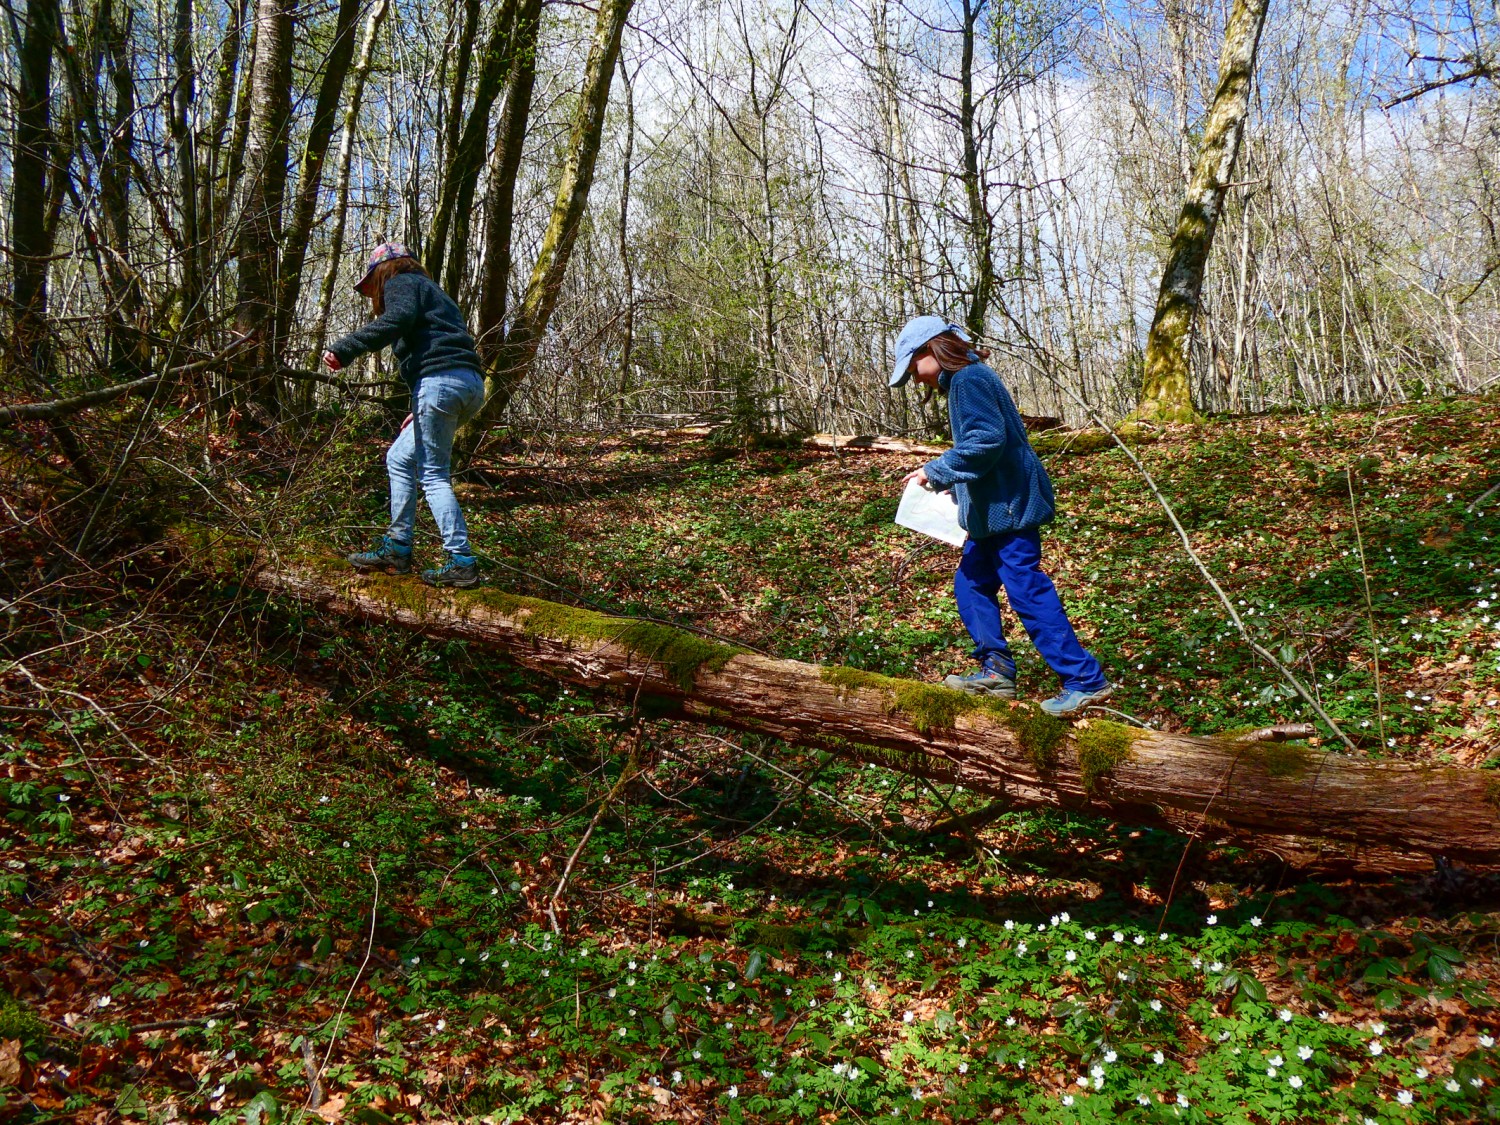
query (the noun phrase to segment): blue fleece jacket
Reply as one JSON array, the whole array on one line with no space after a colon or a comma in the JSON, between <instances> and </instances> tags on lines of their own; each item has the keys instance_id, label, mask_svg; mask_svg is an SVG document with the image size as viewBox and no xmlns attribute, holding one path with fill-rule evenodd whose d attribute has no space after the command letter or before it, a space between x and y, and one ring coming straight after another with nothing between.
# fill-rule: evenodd
<instances>
[{"instance_id":1,"label":"blue fleece jacket","mask_svg":"<svg viewBox=\"0 0 1500 1125\"><path fill-rule=\"evenodd\" d=\"M423 274L408 271L388 278L383 292L384 310L381 316L327 346L345 367L361 355L392 345L404 381L414 392L422 376L456 368L469 368L482 373L481 362L459 307L435 282Z\"/></svg>"},{"instance_id":2,"label":"blue fleece jacket","mask_svg":"<svg viewBox=\"0 0 1500 1125\"><path fill-rule=\"evenodd\" d=\"M961 523L972 539L978 540L999 534L1036 528L1054 519L1055 499L1049 476L1030 445L1022 418L997 373L976 359L965 368L939 376L939 388L947 393L953 447L924 467L930 484L939 491L953 489Z\"/></svg>"}]
</instances>

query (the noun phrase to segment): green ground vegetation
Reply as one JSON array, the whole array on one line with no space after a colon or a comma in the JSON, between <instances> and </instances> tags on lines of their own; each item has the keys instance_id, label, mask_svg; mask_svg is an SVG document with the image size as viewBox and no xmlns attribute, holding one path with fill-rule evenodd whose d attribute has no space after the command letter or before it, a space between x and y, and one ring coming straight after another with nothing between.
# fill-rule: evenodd
<instances>
[{"instance_id":1,"label":"green ground vegetation","mask_svg":"<svg viewBox=\"0 0 1500 1125\"><path fill-rule=\"evenodd\" d=\"M583 691L519 671L476 647L310 612L143 552L76 593L65 582L6 616L0 679L0 1075L13 1042L21 1080L2 1089L5 1116L21 1120L682 1121L1456 1122L1500 1116L1497 997L1500 889L1492 876L1442 868L1379 879L1303 878L1274 857L1066 812L1008 808L968 832L933 834L930 823L985 807L986 797L770 740L653 717L642 699ZM1500 763L1496 516L1467 509L1500 464L1500 404L1492 399L1405 404L1400 410L1224 421L1175 432L1139 449L1260 642L1282 656L1368 756L1484 768ZM743 647L846 666L839 683L889 692L893 704L936 728L970 705L931 684L968 660L947 587L954 556L887 525L903 458L786 449L751 452L668 438L515 449L478 466L461 487L494 596L519 611L523 597L694 625L710 647L671 656L684 671ZM1049 459L1063 503L1046 554L1084 638L1121 682L1114 717L1092 717L1073 742L1090 785L1106 785L1138 722L1204 733L1310 718L1229 627L1120 453L1104 450ZM358 543L380 519L379 434L336 445L292 476L250 473L243 522L294 542ZM1068 752L1064 727L1026 707L1005 708L1043 773ZM1052 687L1032 651L1018 645L1023 693L1032 700ZM1299 769L1299 747L1250 747L1271 771ZM46 567L23 543L5 567Z\"/></svg>"}]
</instances>

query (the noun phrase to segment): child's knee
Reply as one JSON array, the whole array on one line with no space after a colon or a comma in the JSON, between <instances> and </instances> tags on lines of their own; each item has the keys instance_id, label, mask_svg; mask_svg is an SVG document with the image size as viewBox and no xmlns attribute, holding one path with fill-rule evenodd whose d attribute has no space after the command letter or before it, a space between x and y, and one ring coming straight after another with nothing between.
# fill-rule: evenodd
<instances>
[{"instance_id":1,"label":"child's knee","mask_svg":"<svg viewBox=\"0 0 1500 1125\"><path fill-rule=\"evenodd\" d=\"M409 474L414 467L412 454L411 450L398 443L388 447L385 459L388 470L402 474Z\"/></svg>"}]
</instances>

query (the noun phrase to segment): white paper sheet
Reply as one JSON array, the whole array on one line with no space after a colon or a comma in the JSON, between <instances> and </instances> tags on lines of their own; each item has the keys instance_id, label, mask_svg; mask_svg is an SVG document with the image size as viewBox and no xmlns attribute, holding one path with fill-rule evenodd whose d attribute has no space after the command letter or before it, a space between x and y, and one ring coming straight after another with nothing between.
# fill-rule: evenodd
<instances>
[{"instance_id":1,"label":"white paper sheet","mask_svg":"<svg viewBox=\"0 0 1500 1125\"><path fill-rule=\"evenodd\" d=\"M955 546L962 546L968 535L959 524L957 505L951 492L933 492L914 481L910 481L901 498L895 518L896 524Z\"/></svg>"}]
</instances>

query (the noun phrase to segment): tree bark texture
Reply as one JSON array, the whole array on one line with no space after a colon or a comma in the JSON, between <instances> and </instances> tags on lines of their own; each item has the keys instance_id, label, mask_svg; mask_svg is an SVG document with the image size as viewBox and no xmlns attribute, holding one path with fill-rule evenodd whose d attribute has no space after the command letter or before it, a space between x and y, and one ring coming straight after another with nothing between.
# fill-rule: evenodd
<instances>
[{"instance_id":1,"label":"tree bark texture","mask_svg":"<svg viewBox=\"0 0 1500 1125\"><path fill-rule=\"evenodd\" d=\"M237 333L256 342L245 354L243 369L247 398L273 411L277 405L273 373L277 361L275 338L278 260L286 183L293 37L292 0L257 0L255 23L256 46L251 81L251 104L244 169L246 184L238 239L239 289L235 323Z\"/></svg>"},{"instance_id":2,"label":"tree bark texture","mask_svg":"<svg viewBox=\"0 0 1500 1125\"><path fill-rule=\"evenodd\" d=\"M333 222L329 248L329 262L322 284L315 330L314 363L324 349L334 288L339 283L347 220L354 139L364 91L372 65L374 48L381 25L389 8L389 0L376 0L366 19L358 58L355 64L343 120L337 165Z\"/></svg>"},{"instance_id":3,"label":"tree bark texture","mask_svg":"<svg viewBox=\"0 0 1500 1125\"><path fill-rule=\"evenodd\" d=\"M449 153L427 253L427 267L434 278L442 278L445 259L448 265L446 284L448 291L457 296L468 258L469 215L479 176L485 164L490 114L508 73L516 36L516 0L503 0L482 50L473 103Z\"/></svg>"},{"instance_id":4,"label":"tree bark texture","mask_svg":"<svg viewBox=\"0 0 1500 1125\"><path fill-rule=\"evenodd\" d=\"M761 733L845 757L1007 798L1016 803L1084 810L1138 824L1167 826L1213 838L1252 839L1307 863L1383 870L1424 864L1423 856L1440 855L1482 866L1500 865L1500 783L1482 771L1370 762L1310 748L1140 730L1093 718L1065 725L1024 704L989 703L939 686L752 654L663 625L604 615L489 589L440 592L404 578L355 576L331 560L292 562L234 547L226 571L253 587L375 622L485 645L529 668L591 687L610 685L673 716Z\"/></svg>"},{"instance_id":5,"label":"tree bark texture","mask_svg":"<svg viewBox=\"0 0 1500 1125\"><path fill-rule=\"evenodd\" d=\"M238 86L242 93L249 91L241 76L241 55L253 55L253 21L249 21L249 0L236 0L228 9L229 21L219 50L206 128L202 136L198 214L204 243L200 261L200 274L208 281L211 248L219 245L218 231L223 227L227 204L232 195L231 175L238 158L229 155L238 145L242 151L244 136L239 120L243 116L248 121L248 115L236 113L231 134L231 111L236 108L235 95ZM226 152L226 135L231 138Z\"/></svg>"},{"instance_id":6,"label":"tree bark texture","mask_svg":"<svg viewBox=\"0 0 1500 1125\"><path fill-rule=\"evenodd\" d=\"M1227 22L1219 67L1219 80L1204 126L1203 135L1165 265L1146 347L1144 374L1138 416L1146 420L1189 421L1193 418L1188 344L1200 299L1208 255L1238 152L1254 80L1257 51L1269 0L1235 0Z\"/></svg>"},{"instance_id":7,"label":"tree bark texture","mask_svg":"<svg viewBox=\"0 0 1500 1125\"><path fill-rule=\"evenodd\" d=\"M498 417L529 370L558 299L593 179L594 169L603 134L605 112L625 25L633 0L602 0L558 191L522 303L486 380L486 401L478 417L467 428L465 444L472 448L473 439Z\"/></svg>"},{"instance_id":8,"label":"tree bark texture","mask_svg":"<svg viewBox=\"0 0 1500 1125\"><path fill-rule=\"evenodd\" d=\"M51 226L46 220L49 199L48 176L53 144L50 110L52 59L58 31L58 0L32 0L27 5L18 67L12 167L11 211L13 320L11 330L12 362L32 385L44 385L50 368L48 353L47 298Z\"/></svg>"},{"instance_id":9,"label":"tree bark texture","mask_svg":"<svg viewBox=\"0 0 1500 1125\"><path fill-rule=\"evenodd\" d=\"M496 148L486 208L487 217L484 265L481 277L476 342L480 356L487 369L494 369L506 336L505 325L509 296L509 280L513 260L514 196L516 179L522 157L536 75L536 58L542 0L521 0L503 113L497 132Z\"/></svg>"},{"instance_id":10,"label":"tree bark texture","mask_svg":"<svg viewBox=\"0 0 1500 1125\"><path fill-rule=\"evenodd\" d=\"M192 41L193 23L193 0L175 0L172 47L172 54L175 66L175 80L172 92L170 128L178 164L178 201L183 242L179 297L183 325L197 318L201 287L198 206L197 162L190 123L190 108L194 100L196 79Z\"/></svg>"},{"instance_id":11,"label":"tree bark texture","mask_svg":"<svg viewBox=\"0 0 1500 1125\"><path fill-rule=\"evenodd\" d=\"M302 276L308 242L316 216L322 175L355 45L355 28L361 0L339 0L333 42L327 57L306 142L299 162L296 189L291 218L286 230L283 253L280 261L275 338L277 355L283 352L301 292Z\"/></svg>"},{"instance_id":12,"label":"tree bark texture","mask_svg":"<svg viewBox=\"0 0 1500 1125\"><path fill-rule=\"evenodd\" d=\"M976 340L987 335L987 317L995 280L992 246L993 220L989 212L979 159L980 139L978 135L974 89L975 54L978 24L987 0L964 0L960 84L961 90L959 114L964 153L963 181L968 208L975 269L974 285L965 324Z\"/></svg>"}]
</instances>

